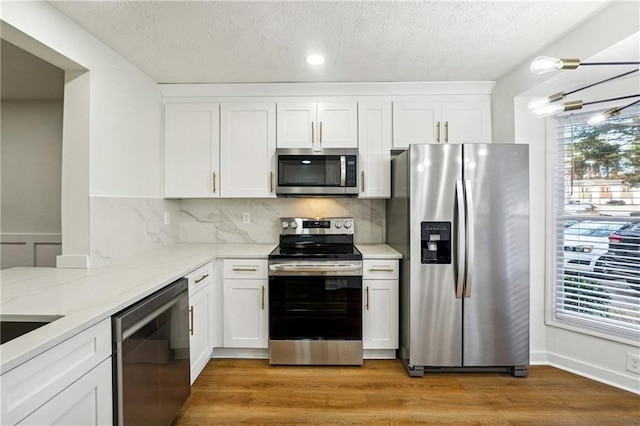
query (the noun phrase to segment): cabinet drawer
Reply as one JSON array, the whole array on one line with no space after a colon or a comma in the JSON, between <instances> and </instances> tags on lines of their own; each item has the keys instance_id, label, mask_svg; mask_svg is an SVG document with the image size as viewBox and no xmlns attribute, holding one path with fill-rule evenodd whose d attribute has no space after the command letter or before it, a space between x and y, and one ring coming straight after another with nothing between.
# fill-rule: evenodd
<instances>
[{"instance_id":1,"label":"cabinet drawer","mask_svg":"<svg viewBox=\"0 0 640 426\"><path fill-rule=\"evenodd\" d=\"M189 283L189 293L192 294L201 289L205 287L213 281L213 265L211 261L186 275Z\"/></svg>"},{"instance_id":2,"label":"cabinet drawer","mask_svg":"<svg viewBox=\"0 0 640 426\"><path fill-rule=\"evenodd\" d=\"M267 279L267 259L225 259L223 262L223 277L227 279L243 279L250 278Z\"/></svg>"},{"instance_id":3,"label":"cabinet drawer","mask_svg":"<svg viewBox=\"0 0 640 426\"><path fill-rule=\"evenodd\" d=\"M59 344L2 375L2 410L1 415L3 424L16 424L77 380L94 367L111 356L111 319L106 319L101 322Z\"/></svg>"},{"instance_id":4,"label":"cabinet drawer","mask_svg":"<svg viewBox=\"0 0 640 426\"><path fill-rule=\"evenodd\" d=\"M399 275L398 268L399 270L399 262L395 259L365 259L363 262L363 279L398 279Z\"/></svg>"}]
</instances>

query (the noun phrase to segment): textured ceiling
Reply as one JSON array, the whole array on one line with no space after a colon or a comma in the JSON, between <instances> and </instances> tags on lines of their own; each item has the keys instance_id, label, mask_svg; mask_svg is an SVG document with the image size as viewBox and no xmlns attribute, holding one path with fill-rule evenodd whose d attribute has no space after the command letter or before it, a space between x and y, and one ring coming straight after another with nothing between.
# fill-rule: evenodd
<instances>
[{"instance_id":1,"label":"textured ceiling","mask_svg":"<svg viewBox=\"0 0 640 426\"><path fill-rule=\"evenodd\" d=\"M396 1L337 2L315 1L285 2L98 1L56 1L51 4L158 82L167 83L292 82L328 81L388 81L495 80L576 26L606 5L608 1L436 1L418 2ZM327 56L325 64L315 69L304 62L304 56L317 51Z\"/></svg>"}]
</instances>

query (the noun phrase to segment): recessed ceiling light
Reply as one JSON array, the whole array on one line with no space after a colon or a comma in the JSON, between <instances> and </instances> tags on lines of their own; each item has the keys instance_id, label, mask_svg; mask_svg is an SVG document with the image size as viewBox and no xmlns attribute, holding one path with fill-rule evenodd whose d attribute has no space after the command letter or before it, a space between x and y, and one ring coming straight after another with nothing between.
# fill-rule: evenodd
<instances>
[{"instance_id":1,"label":"recessed ceiling light","mask_svg":"<svg viewBox=\"0 0 640 426\"><path fill-rule=\"evenodd\" d=\"M324 63L325 59L322 55L318 54L311 54L305 58L306 62L312 65L319 65L323 63Z\"/></svg>"}]
</instances>

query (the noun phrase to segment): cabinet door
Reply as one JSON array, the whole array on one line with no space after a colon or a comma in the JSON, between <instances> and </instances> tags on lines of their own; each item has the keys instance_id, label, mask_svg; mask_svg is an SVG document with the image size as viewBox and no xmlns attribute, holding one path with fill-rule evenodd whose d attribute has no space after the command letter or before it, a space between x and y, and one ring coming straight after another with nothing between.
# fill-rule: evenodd
<instances>
[{"instance_id":1,"label":"cabinet door","mask_svg":"<svg viewBox=\"0 0 640 426\"><path fill-rule=\"evenodd\" d=\"M268 348L268 343L268 287L268 280L257 280L225 279L223 292L224 306L224 348Z\"/></svg>"},{"instance_id":2,"label":"cabinet door","mask_svg":"<svg viewBox=\"0 0 640 426\"><path fill-rule=\"evenodd\" d=\"M357 119L357 102L323 102L318 104L318 111L317 120L319 148L358 148Z\"/></svg>"},{"instance_id":3,"label":"cabinet door","mask_svg":"<svg viewBox=\"0 0 640 426\"><path fill-rule=\"evenodd\" d=\"M268 102L258 102L254 103L243 103L221 104L221 197L268 198L275 197L274 176L276 123L275 116L275 104Z\"/></svg>"},{"instance_id":4,"label":"cabinet door","mask_svg":"<svg viewBox=\"0 0 640 426\"><path fill-rule=\"evenodd\" d=\"M97 366L59 393L20 422L21 425L38 425L51 424L74 425L106 425L113 424L112 383L112 360L110 356Z\"/></svg>"},{"instance_id":5,"label":"cabinet door","mask_svg":"<svg viewBox=\"0 0 640 426\"><path fill-rule=\"evenodd\" d=\"M398 345L398 280L363 280L363 349L396 349Z\"/></svg>"},{"instance_id":6,"label":"cabinet door","mask_svg":"<svg viewBox=\"0 0 640 426\"><path fill-rule=\"evenodd\" d=\"M391 130L391 104L387 102L360 102L358 106L359 151L359 166L360 170L359 183L360 191L359 198L390 198L390 172Z\"/></svg>"},{"instance_id":7,"label":"cabinet door","mask_svg":"<svg viewBox=\"0 0 640 426\"><path fill-rule=\"evenodd\" d=\"M164 163L164 191L167 198L175 198L190 197L194 198L219 197L219 105L208 103L187 103L185 104L165 104Z\"/></svg>"},{"instance_id":8,"label":"cabinet door","mask_svg":"<svg viewBox=\"0 0 640 426\"><path fill-rule=\"evenodd\" d=\"M213 330L214 323L213 319L212 310L213 303L212 298L212 289L210 285L198 290L194 295L190 295L190 313L191 317L190 332L190 349L191 371L191 383L193 383L206 365L210 358L212 352Z\"/></svg>"},{"instance_id":9,"label":"cabinet door","mask_svg":"<svg viewBox=\"0 0 640 426\"><path fill-rule=\"evenodd\" d=\"M312 148L317 137L318 129L314 128L317 114L317 107L315 102L279 102L277 105L277 148Z\"/></svg>"},{"instance_id":10,"label":"cabinet door","mask_svg":"<svg viewBox=\"0 0 640 426\"><path fill-rule=\"evenodd\" d=\"M459 102L446 102L442 104L443 140L446 143L491 143L491 113L489 101L463 101Z\"/></svg>"},{"instance_id":11,"label":"cabinet door","mask_svg":"<svg viewBox=\"0 0 640 426\"><path fill-rule=\"evenodd\" d=\"M442 129L440 127L441 107L439 102L417 102L402 101L393 103L393 148L408 148L409 144L413 144L436 143L440 141Z\"/></svg>"}]
</instances>

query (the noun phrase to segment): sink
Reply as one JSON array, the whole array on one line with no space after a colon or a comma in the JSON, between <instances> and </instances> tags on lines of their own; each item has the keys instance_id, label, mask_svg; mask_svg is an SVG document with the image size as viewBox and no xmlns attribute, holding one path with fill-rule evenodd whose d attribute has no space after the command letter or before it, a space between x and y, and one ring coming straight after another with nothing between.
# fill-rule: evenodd
<instances>
[{"instance_id":1,"label":"sink","mask_svg":"<svg viewBox=\"0 0 640 426\"><path fill-rule=\"evenodd\" d=\"M33 314L25 315L20 315L4 314L0 316L0 345L21 336L29 332L52 322L63 317L60 315L37 315Z\"/></svg>"}]
</instances>

